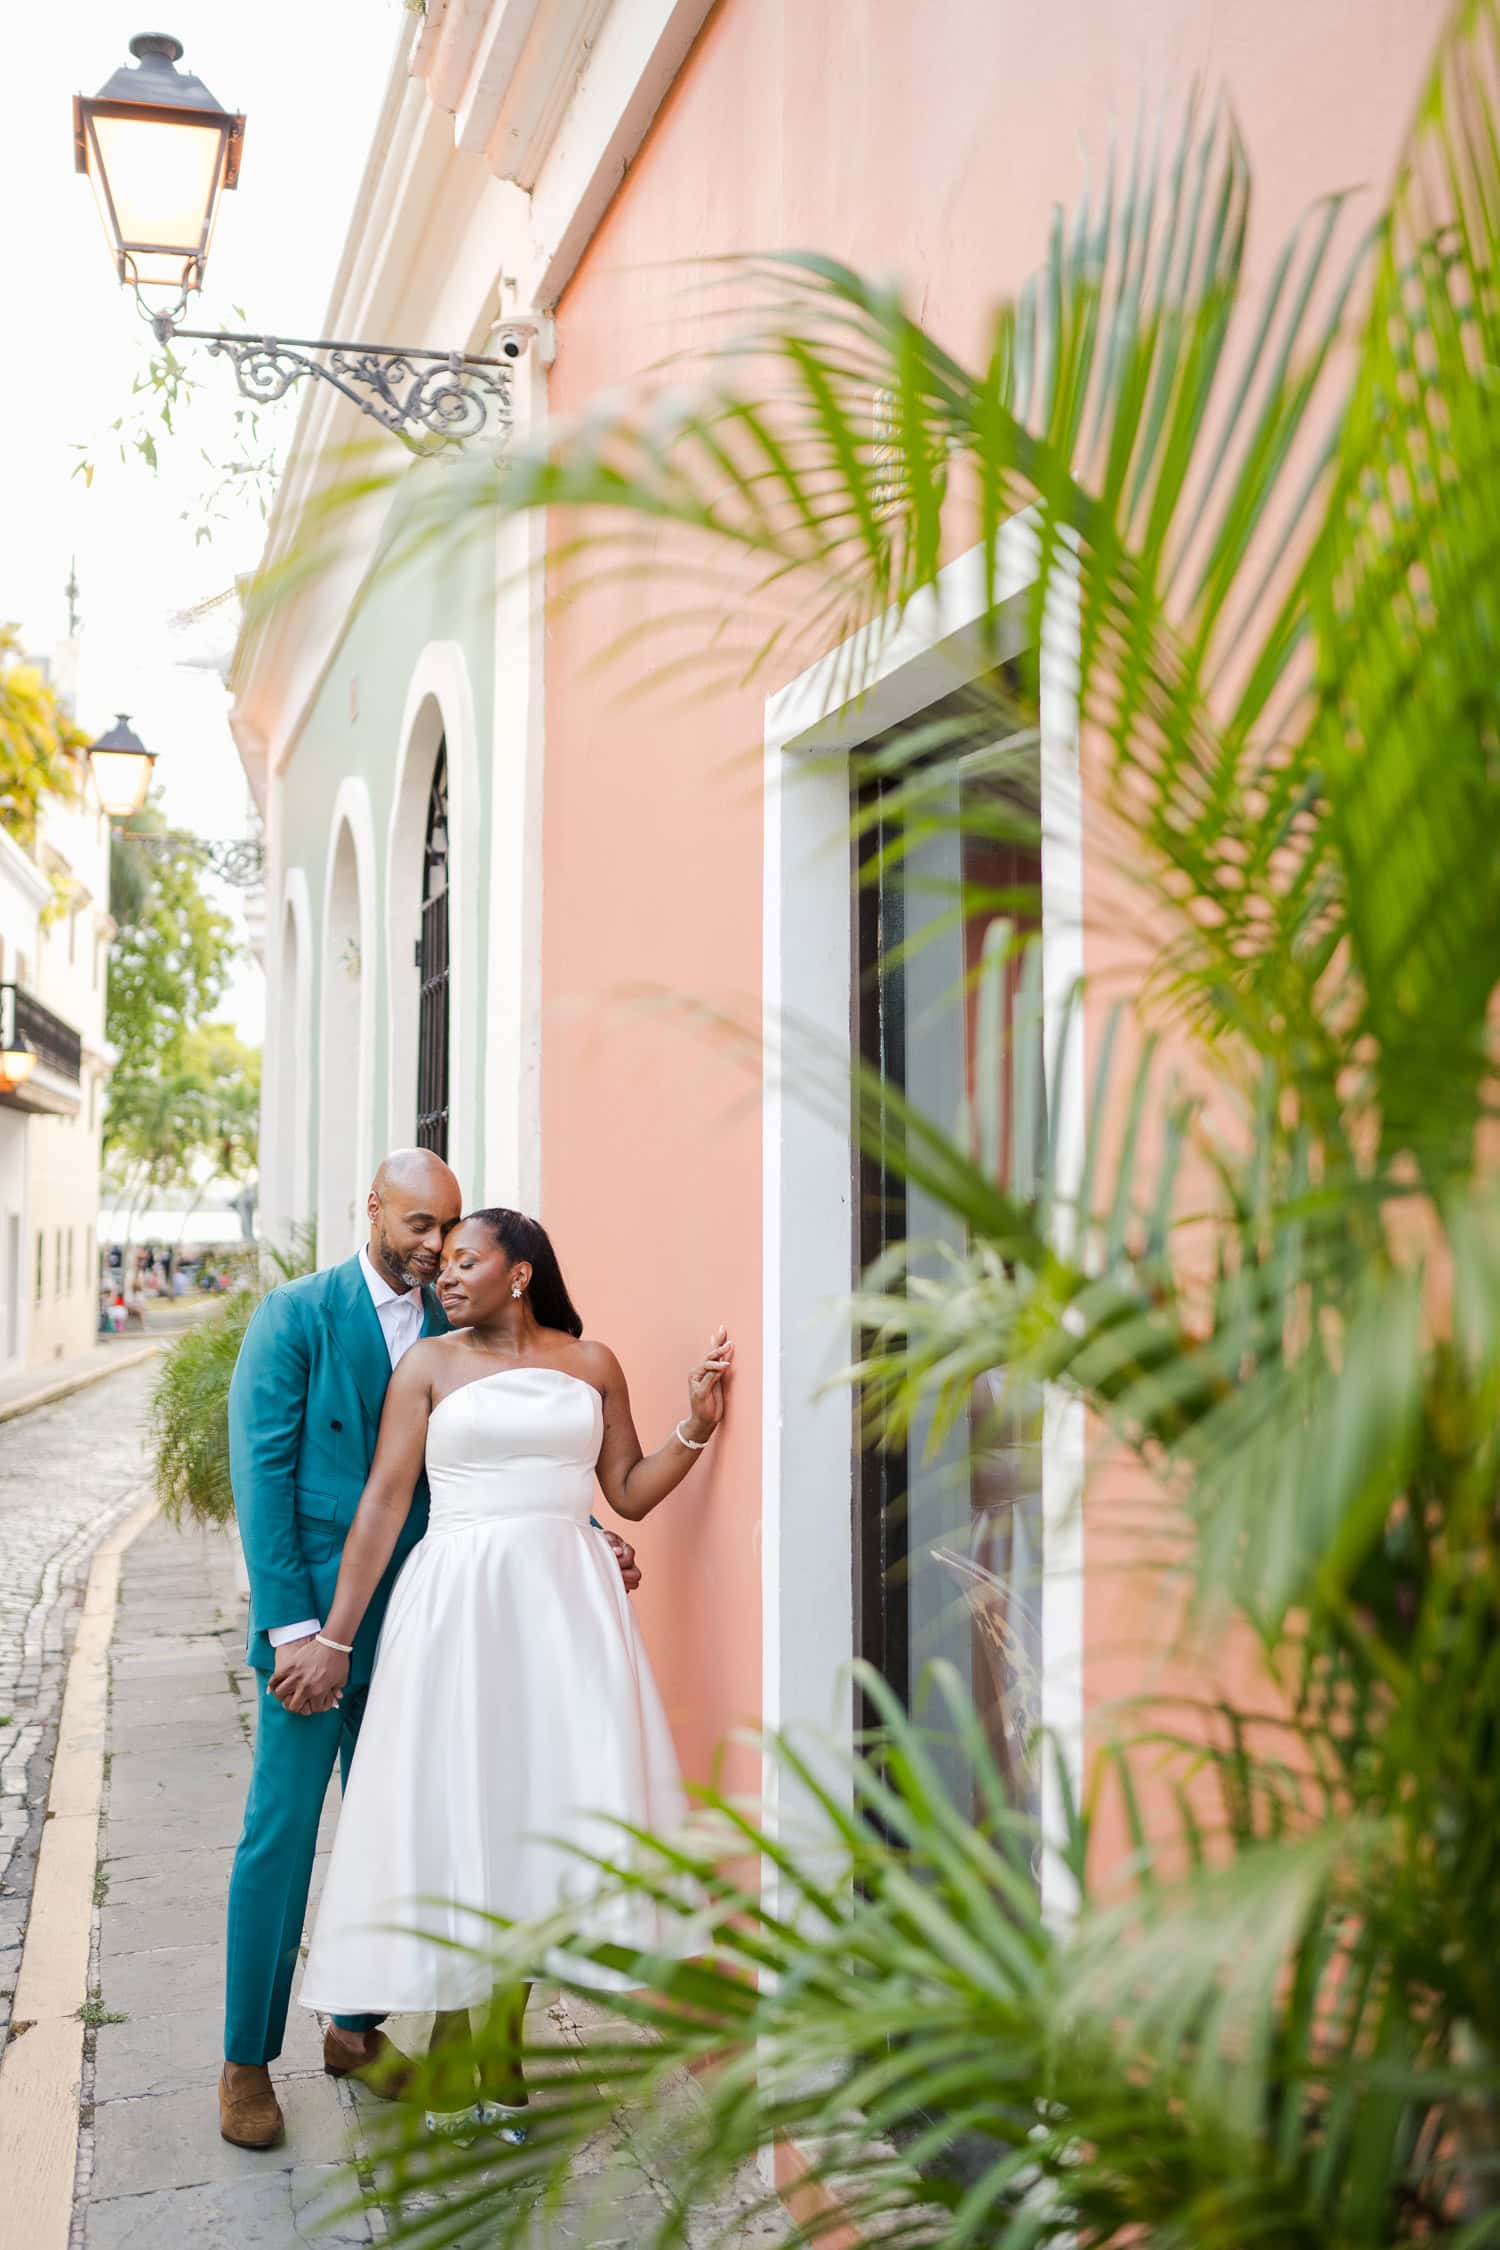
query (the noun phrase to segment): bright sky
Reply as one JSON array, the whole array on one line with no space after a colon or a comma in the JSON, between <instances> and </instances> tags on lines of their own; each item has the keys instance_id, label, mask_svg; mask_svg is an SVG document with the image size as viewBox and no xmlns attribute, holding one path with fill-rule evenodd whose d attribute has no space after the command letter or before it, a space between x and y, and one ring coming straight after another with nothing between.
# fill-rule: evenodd
<instances>
[{"instance_id":1,"label":"bright sky","mask_svg":"<svg viewBox=\"0 0 1500 2250\"><path fill-rule=\"evenodd\" d=\"M208 544L195 540L204 496L216 482L199 449L221 460L231 455L237 394L229 365L187 345L203 387L175 441L156 426L161 470L121 462L108 425L135 410L129 393L153 351L150 332L115 279L89 182L72 168L71 96L97 90L127 55L136 31L171 30L184 42L183 66L247 119L240 187L223 198L204 291L185 317L185 325L317 335L397 40L407 28L401 0L175 0L155 13L141 0L66 0L68 5L32 13L0 137L0 198L10 255L0 335L0 619L17 622L30 652L49 656L66 630L65 582L76 555L82 637L78 720L96 734L122 709L160 759L157 769L169 817L212 838L243 832L248 795L228 727L223 679L237 623L232 601L185 625L180 614L222 592L257 561L263 529L258 508L238 497ZM249 1039L260 1039L264 1009L259 968L244 966L225 1010ZM81 446L98 462L92 490L72 474ZM295 391L281 410L283 433L297 407Z\"/></svg>"}]
</instances>

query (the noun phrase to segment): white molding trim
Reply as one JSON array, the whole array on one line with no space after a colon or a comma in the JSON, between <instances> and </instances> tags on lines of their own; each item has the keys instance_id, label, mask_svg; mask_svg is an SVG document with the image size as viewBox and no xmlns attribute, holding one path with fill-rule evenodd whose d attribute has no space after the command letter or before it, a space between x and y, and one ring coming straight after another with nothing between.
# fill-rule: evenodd
<instances>
[{"instance_id":1,"label":"white molding trim","mask_svg":"<svg viewBox=\"0 0 1500 2250\"><path fill-rule=\"evenodd\" d=\"M418 935L426 808L439 737L445 741L448 761L449 921L449 1160L460 1181L466 1204L474 1205L479 1138L479 936L481 923L480 772L476 713L468 665L460 642L448 640L428 642L419 654L408 688L401 724L387 839L385 909L388 1041L386 1135L393 1146L414 1137L418 1003L412 952ZM402 909L403 898L413 903L410 918Z\"/></svg>"},{"instance_id":2,"label":"white molding trim","mask_svg":"<svg viewBox=\"0 0 1500 2250\"><path fill-rule=\"evenodd\" d=\"M414 59L414 70L426 77L432 100L453 112L455 146L473 152L486 152L494 135L507 94L515 83L522 55L538 12L540 0L502 0L491 6L464 58L464 68L456 83L445 77L443 54L439 48L429 69Z\"/></svg>"},{"instance_id":3,"label":"white molding trim","mask_svg":"<svg viewBox=\"0 0 1500 2250\"><path fill-rule=\"evenodd\" d=\"M1035 583L1038 542L1025 515L1005 527L998 559L999 642L978 630L990 606L981 550L964 553L941 573L936 588L825 656L767 701L765 716L763 1223L763 1716L766 1726L799 1731L847 1728L847 1667L853 1647L853 1441L847 1397L818 1390L849 1349L839 1309L855 1270L852 1125L789 1092L781 1065L789 1038L814 1040L823 1066L846 1081L852 1057L855 976L847 769L835 758L802 764L798 751L846 751L924 708L1024 644L1026 589ZM1043 1016L1049 1077L1058 1066L1058 1028L1082 971L1082 853L1077 765L1076 604L1059 583L1045 621L1042 670ZM1044 1439L1043 1719L1076 1786L1082 1769L1082 1408L1057 1397L1048 1402ZM1074 1034L1051 1093L1072 1123L1067 1158L1080 1161L1083 1056L1075 1009ZM1072 1904L1067 1875L1054 1849L1044 1861L1043 1900L1048 1913L1064 1915ZM1055 1769L1043 1781L1043 1830L1057 1841L1062 1797Z\"/></svg>"},{"instance_id":4,"label":"white molding trim","mask_svg":"<svg viewBox=\"0 0 1500 2250\"><path fill-rule=\"evenodd\" d=\"M420 38L414 47L410 66L414 74L426 78L430 98L438 108L451 112L457 109L474 65L476 48L482 41L487 21L496 13L494 0L443 0L432 39ZM528 18L535 10L536 0L499 0L500 13ZM520 35L524 39L527 24L523 22Z\"/></svg>"},{"instance_id":5,"label":"white molding trim","mask_svg":"<svg viewBox=\"0 0 1500 2250\"><path fill-rule=\"evenodd\" d=\"M1042 627L1039 724L1042 831L1042 1006L1047 1103L1058 1127L1056 1165L1062 1191L1057 1248L1065 1256L1075 1248L1071 1208L1083 1176L1086 1104L1083 1006L1076 1003L1084 978L1084 864L1078 704L1079 610L1076 572L1056 567L1049 586ZM1081 1804L1084 1778L1085 1570L1084 1501L1086 1418L1082 1401L1049 1386L1043 1420L1042 1728L1055 1751L1042 1774L1043 1907L1055 1923L1071 1918L1078 1906L1077 1887L1063 1854L1066 1796Z\"/></svg>"},{"instance_id":6,"label":"white molding trim","mask_svg":"<svg viewBox=\"0 0 1500 2250\"><path fill-rule=\"evenodd\" d=\"M445 0L435 23L430 18L412 46L407 67L425 83L435 109L452 114L454 145L459 151L483 155L494 175L532 192L549 172L555 175L535 233L555 296L569 277L558 254L567 241L586 241L618 187L715 0Z\"/></svg>"},{"instance_id":7,"label":"white molding trim","mask_svg":"<svg viewBox=\"0 0 1500 2250\"><path fill-rule=\"evenodd\" d=\"M305 870L298 865L284 872L280 903L269 937L271 960L267 988L277 994L278 1009L286 985L285 950L289 923L295 948L295 973L291 1022L278 1019L276 1039L268 1043L262 1114L270 1120L268 1177L262 1203L275 1221L285 1219L292 1225L305 1224L315 1215L309 1180L313 1062L311 1003L314 938L309 887ZM290 1082L290 1101L284 1099Z\"/></svg>"},{"instance_id":8,"label":"white molding trim","mask_svg":"<svg viewBox=\"0 0 1500 2250\"><path fill-rule=\"evenodd\" d=\"M52 885L39 866L7 832L0 828L0 864L24 899L38 909L45 907L52 899ZM34 956L37 950L34 937L29 950Z\"/></svg>"},{"instance_id":9,"label":"white molding trim","mask_svg":"<svg viewBox=\"0 0 1500 2250\"><path fill-rule=\"evenodd\" d=\"M715 5L715 0L616 0L589 54L572 99L558 122L532 191L528 266L519 278L522 297L535 310L551 310L569 283Z\"/></svg>"},{"instance_id":10,"label":"white molding trim","mask_svg":"<svg viewBox=\"0 0 1500 2250\"><path fill-rule=\"evenodd\" d=\"M483 1200L535 1211L541 1203L542 921L545 704L546 521L530 513L500 522L495 547L494 687L491 759L492 802L488 860L489 915L485 1031L485 1130ZM546 414L545 373L533 356L517 374L517 415L540 419Z\"/></svg>"},{"instance_id":11,"label":"white molding trim","mask_svg":"<svg viewBox=\"0 0 1500 2250\"><path fill-rule=\"evenodd\" d=\"M426 75L445 28L449 0L425 0L425 4L416 15L416 25L407 66L413 75Z\"/></svg>"},{"instance_id":12,"label":"white molding trim","mask_svg":"<svg viewBox=\"0 0 1500 2250\"><path fill-rule=\"evenodd\" d=\"M319 970L318 1259L325 1266L350 1255L360 1235L359 1210L373 1171L373 1061L376 981L377 871L374 823L369 788L361 775L346 775L339 787L330 819L323 882ZM340 1000L330 929L334 874L344 833L350 839L355 875L360 970L352 1106L352 1145L340 1148L337 1127L331 1120L329 1062L333 1036L333 1010ZM351 1177L352 1221L335 1184Z\"/></svg>"},{"instance_id":13,"label":"white molding trim","mask_svg":"<svg viewBox=\"0 0 1500 2250\"><path fill-rule=\"evenodd\" d=\"M229 728L254 799L263 816L266 810L271 771L266 740L260 728L236 708L231 708L228 719Z\"/></svg>"},{"instance_id":14,"label":"white molding trim","mask_svg":"<svg viewBox=\"0 0 1500 2250\"><path fill-rule=\"evenodd\" d=\"M323 322L324 335L386 336L479 350L498 316L521 311L549 311L569 283L712 10L710 0L519 0L434 0L425 21L399 29L391 73ZM243 626L230 667L235 736L258 796L291 757L347 624L358 605L387 521L387 502L380 496L351 513L340 551L313 580ZM271 566L295 550L305 511L354 438L368 443L372 428L336 391L305 385L262 557ZM436 265L424 248L436 238L446 246Z\"/></svg>"},{"instance_id":15,"label":"white molding trim","mask_svg":"<svg viewBox=\"0 0 1500 2250\"><path fill-rule=\"evenodd\" d=\"M456 159L444 118L433 110L423 87L399 80L403 104L393 116L378 160L373 156L324 325L326 335L430 335L464 349L480 349L496 314L501 242L516 224L505 212L520 192L497 183L473 158ZM397 497L384 490L352 506L333 554L283 601L252 614L237 640L230 677L235 713L265 741L271 771L284 771L381 554ZM306 384L269 526L261 567L271 568L295 554L306 510L325 483L348 476L347 447L375 445L373 465L400 467L398 441L372 436L372 425L334 389ZM423 245L436 238L452 246L437 264L423 256Z\"/></svg>"},{"instance_id":16,"label":"white molding trim","mask_svg":"<svg viewBox=\"0 0 1500 2250\"><path fill-rule=\"evenodd\" d=\"M455 142L460 148L485 154L495 174L530 191L551 148L607 18L622 0L506 0L490 12L489 31L480 57L455 108Z\"/></svg>"},{"instance_id":17,"label":"white molding trim","mask_svg":"<svg viewBox=\"0 0 1500 2250\"><path fill-rule=\"evenodd\" d=\"M810 1753L822 1737L845 1738L850 1724L847 1670L853 1647L852 1482L854 1443L849 1396L823 1387L848 1359L848 1329L839 1309L852 1284L855 1243L851 1141L847 1123L800 1102L785 1081L798 1065L785 1054L789 1034L814 1045L832 1080L848 1085L854 993L848 774L832 763L801 770L787 753L780 697L766 711L763 894L762 1609L762 1724L804 1736ZM780 1769L767 1759L762 1784L774 1816Z\"/></svg>"}]
</instances>

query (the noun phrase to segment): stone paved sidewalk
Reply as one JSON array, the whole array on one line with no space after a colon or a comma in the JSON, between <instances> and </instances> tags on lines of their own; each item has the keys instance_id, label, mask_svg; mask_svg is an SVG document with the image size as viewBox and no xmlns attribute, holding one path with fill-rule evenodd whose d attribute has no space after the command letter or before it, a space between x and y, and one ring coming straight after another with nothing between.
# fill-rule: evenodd
<instances>
[{"instance_id":1,"label":"stone paved sidewalk","mask_svg":"<svg viewBox=\"0 0 1500 2250\"><path fill-rule=\"evenodd\" d=\"M387 2215L378 2207L333 2217L350 2195L349 2163L373 2179L389 2107L323 2075L318 2027L296 2007L277 2078L289 2129L284 2147L260 2154L234 2149L218 2135L215 2086L220 2060L223 1900L249 1769L256 1688L241 1660L243 1617L228 1540L155 1522L126 1554L112 1659L111 1723L91 1983L97 2024L88 2038L73 2250L282 2250L305 2241L340 2246L388 2239ZM634 2247L648 2240L668 2195L648 2148L625 2118L592 2152L551 2232L537 2241ZM748 2248L783 2240L783 2225L742 2215L757 2189L747 2180L742 2201L699 2216L690 2239L696 2248L729 2237ZM421 2046L427 2027L420 2018L391 2025L401 2044ZM336 1784L325 1815L315 1895L337 1811ZM567 2018L554 2007L549 2018L560 2041L574 2036ZM482 2225L464 2234L466 2250L489 2240Z\"/></svg>"},{"instance_id":2,"label":"stone paved sidewalk","mask_svg":"<svg viewBox=\"0 0 1500 2250\"><path fill-rule=\"evenodd\" d=\"M144 1466L141 1438L151 1378L150 1363L125 1368L82 1393L0 1425L0 2044L6 2034L44 1814L68 1652L92 1555L101 1538L142 1498Z\"/></svg>"},{"instance_id":3,"label":"stone paved sidewalk","mask_svg":"<svg viewBox=\"0 0 1500 2250\"><path fill-rule=\"evenodd\" d=\"M38 1403L51 1403L51 1393L60 1398L75 1394L155 1357L161 1339L139 1328L130 1334L99 1340L82 1353L37 1363L0 1379L0 1423L16 1419L37 1409Z\"/></svg>"}]
</instances>

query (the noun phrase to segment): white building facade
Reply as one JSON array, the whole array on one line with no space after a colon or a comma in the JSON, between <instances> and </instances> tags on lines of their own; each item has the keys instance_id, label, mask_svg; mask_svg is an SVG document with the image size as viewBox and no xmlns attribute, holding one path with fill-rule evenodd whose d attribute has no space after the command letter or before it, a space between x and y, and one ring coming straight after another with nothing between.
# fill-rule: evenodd
<instances>
[{"instance_id":1,"label":"white building facade","mask_svg":"<svg viewBox=\"0 0 1500 2250\"><path fill-rule=\"evenodd\" d=\"M48 801L40 824L35 856L49 895L39 929L29 990L38 1004L70 1035L50 1057L41 1057L32 1079L50 1098L30 1116L29 1290L27 1360L35 1365L88 1350L97 1332L99 1303L98 1224L103 1117L112 1058L105 1037L109 949L115 926L109 915L109 826L85 768L78 799Z\"/></svg>"},{"instance_id":2,"label":"white building facade","mask_svg":"<svg viewBox=\"0 0 1500 2250\"><path fill-rule=\"evenodd\" d=\"M74 795L43 798L30 848L0 831L0 1043L30 1052L29 1073L0 1083L0 1376L79 1355L96 1341L99 1318L98 1214L104 1106L113 1058L105 1037L109 950L116 929L109 912L111 832L85 757L74 759ZM53 662L40 664L65 710L72 713L78 649L74 639L62 643Z\"/></svg>"}]
</instances>

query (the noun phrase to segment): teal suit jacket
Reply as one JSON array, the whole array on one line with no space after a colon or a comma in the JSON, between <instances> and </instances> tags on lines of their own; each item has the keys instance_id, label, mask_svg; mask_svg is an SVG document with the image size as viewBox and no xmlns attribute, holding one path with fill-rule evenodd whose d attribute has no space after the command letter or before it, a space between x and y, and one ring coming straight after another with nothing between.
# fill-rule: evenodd
<instances>
[{"instance_id":1,"label":"teal suit jacket","mask_svg":"<svg viewBox=\"0 0 1500 2250\"><path fill-rule=\"evenodd\" d=\"M230 1465L239 1529L250 1585L249 1662L263 1673L274 1668L268 1631L330 1613L344 1543L373 1458L391 1368L384 1335L357 1256L336 1267L277 1286L260 1304L247 1327L229 1394ZM419 1483L392 1558L357 1634L349 1675L351 1687L368 1681L387 1601L398 1570L427 1527L428 1497L425 1476ZM445 1332L448 1324L433 1293L424 1289L424 1337Z\"/></svg>"}]
</instances>

